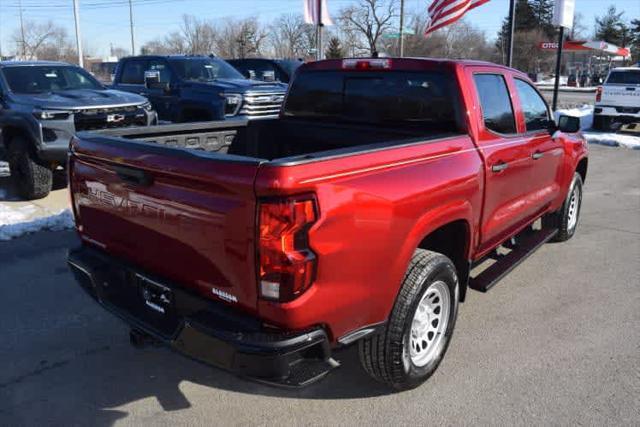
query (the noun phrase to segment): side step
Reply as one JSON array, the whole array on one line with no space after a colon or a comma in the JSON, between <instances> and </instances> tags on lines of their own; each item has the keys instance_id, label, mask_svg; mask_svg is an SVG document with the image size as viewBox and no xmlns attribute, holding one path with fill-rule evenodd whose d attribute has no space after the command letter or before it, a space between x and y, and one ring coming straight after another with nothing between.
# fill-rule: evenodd
<instances>
[{"instance_id":1,"label":"side step","mask_svg":"<svg viewBox=\"0 0 640 427\"><path fill-rule=\"evenodd\" d=\"M506 275L533 253L541 246L555 236L559 230L555 229L543 229L536 231L530 231L522 233L517 236L517 245L509 245L512 249L508 254L498 257L497 261L477 276L469 279L469 288L482 292L486 292L500 281Z\"/></svg>"}]
</instances>

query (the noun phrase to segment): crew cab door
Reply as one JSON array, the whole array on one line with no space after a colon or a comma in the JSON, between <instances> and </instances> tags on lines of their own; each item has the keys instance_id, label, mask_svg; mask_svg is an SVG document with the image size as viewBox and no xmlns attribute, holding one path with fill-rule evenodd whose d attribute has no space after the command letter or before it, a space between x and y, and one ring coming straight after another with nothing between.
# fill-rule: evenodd
<instances>
[{"instance_id":1,"label":"crew cab door","mask_svg":"<svg viewBox=\"0 0 640 427\"><path fill-rule=\"evenodd\" d=\"M174 114L174 107L178 101L178 89L176 83L176 79L171 70L167 61L163 59L151 59L147 62L145 71L155 71L159 72L160 82L169 84L166 90L162 88L148 88L143 85L143 94L149 99L161 120L168 120L172 121L175 119Z\"/></svg>"},{"instance_id":2,"label":"crew cab door","mask_svg":"<svg viewBox=\"0 0 640 427\"><path fill-rule=\"evenodd\" d=\"M561 190L559 185L563 152L563 145L559 139L554 140L549 131L549 126L551 118L547 104L542 97L530 83L518 77L514 77L513 82L519 102L515 103L519 122L520 129L529 147L532 163L529 183L532 187L526 202L531 205L532 211L545 209L550 203L558 197Z\"/></svg>"},{"instance_id":3,"label":"crew cab door","mask_svg":"<svg viewBox=\"0 0 640 427\"><path fill-rule=\"evenodd\" d=\"M468 80L474 83L476 89L472 95L475 99L474 103L480 110L477 145L485 161L485 196L482 217L479 253L494 246L507 238L531 217L531 206L526 202L530 191L531 151L527 139L518 133L515 113L510 94L510 76L495 68L486 67L473 67L468 70Z\"/></svg>"}]
</instances>

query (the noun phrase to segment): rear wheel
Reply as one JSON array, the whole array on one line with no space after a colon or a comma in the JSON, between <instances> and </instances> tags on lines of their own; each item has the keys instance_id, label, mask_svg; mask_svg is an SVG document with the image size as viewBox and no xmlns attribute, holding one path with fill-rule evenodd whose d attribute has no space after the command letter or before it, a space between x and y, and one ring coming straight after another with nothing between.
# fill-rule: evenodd
<instances>
[{"instance_id":1,"label":"rear wheel","mask_svg":"<svg viewBox=\"0 0 640 427\"><path fill-rule=\"evenodd\" d=\"M11 175L17 187L20 196L29 200L42 198L48 195L52 188L53 172L50 166L36 157L25 138L21 136L16 136L10 141L9 148L9 162Z\"/></svg>"},{"instance_id":2,"label":"rear wheel","mask_svg":"<svg viewBox=\"0 0 640 427\"><path fill-rule=\"evenodd\" d=\"M582 178L579 173L575 173L565 200L562 207L559 211L546 215L543 219L543 226L557 228L558 232L552 241L562 242L569 239L574 235L578 224L581 206L582 196Z\"/></svg>"},{"instance_id":3,"label":"rear wheel","mask_svg":"<svg viewBox=\"0 0 640 427\"><path fill-rule=\"evenodd\" d=\"M415 251L389 320L383 332L378 335L360 340L359 351L361 363L366 372L377 380L385 383L398 390L403 390L416 387L428 379L437 368L448 347L453 331L457 314L458 300L458 282L455 268L452 262L442 254L420 249Z\"/></svg>"}]
</instances>

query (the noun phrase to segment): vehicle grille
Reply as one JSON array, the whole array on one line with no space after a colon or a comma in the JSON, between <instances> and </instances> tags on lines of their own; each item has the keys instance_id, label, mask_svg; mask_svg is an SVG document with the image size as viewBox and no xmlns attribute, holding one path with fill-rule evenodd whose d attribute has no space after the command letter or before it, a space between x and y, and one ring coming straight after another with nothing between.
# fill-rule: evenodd
<instances>
[{"instance_id":1,"label":"vehicle grille","mask_svg":"<svg viewBox=\"0 0 640 427\"><path fill-rule=\"evenodd\" d=\"M131 126L145 126L147 121L144 111L138 106L129 106L125 107L101 108L77 110L74 114L74 122L76 131L94 130L108 128L115 128Z\"/></svg>"},{"instance_id":2,"label":"vehicle grille","mask_svg":"<svg viewBox=\"0 0 640 427\"><path fill-rule=\"evenodd\" d=\"M239 112L240 115L244 115L251 119L252 118L273 118L278 116L285 96L285 92L249 92L244 95L243 104Z\"/></svg>"}]
</instances>

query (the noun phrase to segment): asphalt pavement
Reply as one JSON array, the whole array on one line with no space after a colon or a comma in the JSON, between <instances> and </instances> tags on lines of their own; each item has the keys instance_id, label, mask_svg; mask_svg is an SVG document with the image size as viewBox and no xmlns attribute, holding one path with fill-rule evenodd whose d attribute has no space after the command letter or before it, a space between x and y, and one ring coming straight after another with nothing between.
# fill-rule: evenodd
<instances>
[{"instance_id":1,"label":"asphalt pavement","mask_svg":"<svg viewBox=\"0 0 640 427\"><path fill-rule=\"evenodd\" d=\"M566 90L560 90L558 97L558 108L571 108L584 105L585 104L594 104L595 100L595 92L585 92ZM541 89L542 94L551 107L553 96L553 90Z\"/></svg>"},{"instance_id":2,"label":"asphalt pavement","mask_svg":"<svg viewBox=\"0 0 640 427\"><path fill-rule=\"evenodd\" d=\"M584 196L582 217L575 237L566 243L545 245L485 295L471 291L461 309L452 344L440 368L426 384L409 392L392 393L366 376L358 364L355 347L336 354L343 365L320 382L301 390L285 390L262 385L189 360L164 348L137 350L128 344L128 329L87 297L74 282L64 262L67 248L78 243L72 232L44 232L0 244L0 425L86 425L141 424L166 425L487 425L637 425L640 421L640 151L593 146Z\"/></svg>"}]
</instances>

